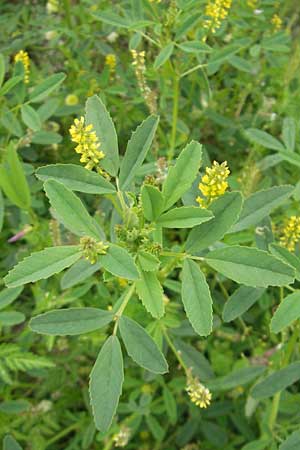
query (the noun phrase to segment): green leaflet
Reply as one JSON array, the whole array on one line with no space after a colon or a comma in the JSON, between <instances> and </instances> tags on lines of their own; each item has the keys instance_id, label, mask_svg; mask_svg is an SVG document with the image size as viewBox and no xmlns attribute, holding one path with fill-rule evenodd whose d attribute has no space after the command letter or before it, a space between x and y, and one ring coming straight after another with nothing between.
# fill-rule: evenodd
<instances>
[{"instance_id":1,"label":"green leaflet","mask_svg":"<svg viewBox=\"0 0 300 450\"><path fill-rule=\"evenodd\" d=\"M22 450L22 448L14 438L10 435L6 435L4 438L3 443L3 450Z\"/></svg>"},{"instance_id":2,"label":"green leaflet","mask_svg":"<svg viewBox=\"0 0 300 450\"><path fill-rule=\"evenodd\" d=\"M197 40L193 41L189 41L183 42L177 46L181 49L181 50L187 53L197 53L195 54L202 53L210 53L212 50L212 48L206 44Z\"/></svg>"},{"instance_id":3,"label":"green leaflet","mask_svg":"<svg viewBox=\"0 0 300 450\"><path fill-rule=\"evenodd\" d=\"M34 88L30 94L29 101L32 102L39 102L43 100L45 98L63 82L66 76L64 73L57 73L50 76L39 84L39 85Z\"/></svg>"},{"instance_id":4,"label":"green leaflet","mask_svg":"<svg viewBox=\"0 0 300 450\"><path fill-rule=\"evenodd\" d=\"M271 440L267 438L263 438L261 439L252 441L247 444L243 446L241 450L266 450L268 449L271 442Z\"/></svg>"},{"instance_id":5,"label":"green leaflet","mask_svg":"<svg viewBox=\"0 0 300 450\"><path fill-rule=\"evenodd\" d=\"M117 174L119 167L119 155L117 134L112 120L102 100L96 95L95 95L87 99L86 106L86 122L93 125L93 130L95 131L101 145L101 150L104 152L105 156L101 162L101 166L110 174L114 176Z\"/></svg>"},{"instance_id":6,"label":"green leaflet","mask_svg":"<svg viewBox=\"0 0 300 450\"><path fill-rule=\"evenodd\" d=\"M110 336L103 345L90 375L90 382L89 386L90 398L93 413L96 426L100 431L105 432L108 430L112 422L113 417L116 411L119 400L122 390L122 386L124 378L123 369L123 359L120 344L117 336Z\"/></svg>"},{"instance_id":7,"label":"green leaflet","mask_svg":"<svg viewBox=\"0 0 300 450\"><path fill-rule=\"evenodd\" d=\"M174 48L174 44L171 42L161 49L161 50L155 59L153 67L157 70L160 66L161 66L169 59L173 52Z\"/></svg>"},{"instance_id":8,"label":"green leaflet","mask_svg":"<svg viewBox=\"0 0 300 450\"><path fill-rule=\"evenodd\" d=\"M17 154L17 152L13 144L14 143L10 143L7 149L5 157L2 164L0 166L0 185L4 192L11 202L20 208L25 209L30 209L31 201L29 188L24 172L23 168Z\"/></svg>"},{"instance_id":9,"label":"green leaflet","mask_svg":"<svg viewBox=\"0 0 300 450\"><path fill-rule=\"evenodd\" d=\"M269 247L272 254L280 259L284 262L292 267L296 270L296 278L299 282L300 278L300 260L295 254L290 252L285 248L279 245L275 244L271 244Z\"/></svg>"},{"instance_id":10,"label":"green leaflet","mask_svg":"<svg viewBox=\"0 0 300 450\"><path fill-rule=\"evenodd\" d=\"M138 295L147 311L155 318L159 318L163 316L164 312L163 294L163 290L161 286L155 273L150 271L140 271L140 279L136 283L136 290Z\"/></svg>"},{"instance_id":11,"label":"green leaflet","mask_svg":"<svg viewBox=\"0 0 300 450\"><path fill-rule=\"evenodd\" d=\"M141 190L141 197L143 213L146 219L150 221L155 221L162 211L164 203L164 199L160 191L156 187L149 185L144 185Z\"/></svg>"},{"instance_id":12,"label":"green leaflet","mask_svg":"<svg viewBox=\"0 0 300 450\"><path fill-rule=\"evenodd\" d=\"M170 421L173 425L176 424L177 418L177 405L175 397L169 389L165 386L163 389L163 398L166 411Z\"/></svg>"},{"instance_id":13,"label":"green leaflet","mask_svg":"<svg viewBox=\"0 0 300 450\"><path fill-rule=\"evenodd\" d=\"M164 210L168 209L181 198L184 193L189 189L195 179L200 167L202 156L202 146L197 142L191 141L181 152L174 166L170 168L166 179L163 184L162 191L165 201Z\"/></svg>"},{"instance_id":14,"label":"green leaflet","mask_svg":"<svg viewBox=\"0 0 300 450\"><path fill-rule=\"evenodd\" d=\"M265 367L259 366L254 366L250 367L246 367L236 370L232 372L227 375L217 378L207 383L208 387L213 391L224 391L232 389L238 386L242 386L247 384L257 378L265 371Z\"/></svg>"},{"instance_id":15,"label":"green leaflet","mask_svg":"<svg viewBox=\"0 0 300 450\"><path fill-rule=\"evenodd\" d=\"M154 373L158 373L162 374L168 372L168 365L163 354L161 352L152 338L138 323L128 317L122 316L119 321L119 326L121 335L128 354L140 366Z\"/></svg>"},{"instance_id":16,"label":"green leaflet","mask_svg":"<svg viewBox=\"0 0 300 450\"><path fill-rule=\"evenodd\" d=\"M62 246L60 247L50 247L38 252L36 252L25 258L20 262L8 273L4 279L5 283L8 287L14 287L39 280L48 278L54 274L59 272L76 262L82 255L81 250L79 246Z\"/></svg>"},{"instance_id":17,"label":"green leaflet","mask_svg":"<svg viewBox=\"0 0 300 450\"><path fill-rule=\"evenodd\" d=\"M213 214L208 210L203 209L198 207L190 206L186 206L178 208L174 208L167 212L161 215L156 221L159 226L166 228L191 228L202 223L210 221L213 217Z\"/></svg>"},{"instance_id":18,"label":"green leaflet","mask_svg":"<svg viewBox=\"0 0 300 450\"><path fill-rule=\"evenodd\" d=\"M26 105L22 105L21 110L21 115L23 123L30 129L34 131L37 131L41 129L42 124L39 116L37 112L29 105L24 104Z\"/></svg>"},{"instance_id":19,"label":"green leaflet","mask_svg":"<svg viewBox=\"0 0 300 450\"><path fill-rule=\"evenodd\" d=\"M53 310L49 312L39 315L31 319L29 325L31 330L41 334L52 335L58 335L62 336L69 335L77 335L93 331L105 326L113 320L113 313L95 308L87 307L85 308L73 308Z\"/></svg>"},{"instance_id":20,"label":"green leaflet","mask_svg":"<svg viewBox=\"0 0 300 450\"><path fill-rule=\"evenodd\" d=\"M282 138L285 146L287 150L291 151L291 152L295 150L296 136L296 123L294 119L290 117L286 117L283 121L282 134Z\"/></svg>"},{"instance_id":21,"label":"green leaflet","mask_svg":"<svg viewBox=\"0 0 300 450\"><path fill-rule=\"evenodd\" d=\"M268 133L254 128L250 128L244 131L246 136L250 141L269 149L278 150L284 150L284 146L281 143L281 142L276 139Z\"/></svg>"},{"instance_id":22,"label":"green leaflet","mask_svg":"<svg viewBox=\"0 0 300 450\"><path fill-rule=\"evenodd\" d=\"M273 210L286 201L292 194L294 190L293 186L285 185L287 186L277 186L257 192L249 196L244 202L241 214L237 223L233 227L231 231L234 232L240 231L256 225L263 219L270 214L272 210Z\"/></svg>"},{"instance_id":23,"label":"green leaflet","mask_svg":"<svg viewBox=\"0 0 300 450\"><path fill-rule=\"evenodd\" d=\"M184 262L182 276L182 299L187 316L195 331L201 336L206 336L210 334L212 330L212 300L206 280L197 263L191 260L187 259Z\"/></svg>"},{"instance_id":24,"label":"green leaflet","mask_svg":"<svg viewBox=\"0 0 300 450\"><path fill-rule=\"evenodd\" d=\"M231 246L229 247L223 247L208 253L205 258L207 262L212 268L238 283L256 287L279 286L289 284L293 282L295 277L295 272L293 268L284 263L280 260L264 251L254 248L238 246Z\"/></svg>"},{"instance_id":25,"label":"green leaflet","mask_svg":"<svg viewBox=\"0 0 300 450\"><path fill-rule=\"evenodd\" d=\"M91 276L102 267L100 263L91 264L88 260L84 259L80 259L68 269L65 272L62 277L60 284L62 289L66 289L81 283Z\"/></svg>"},{"instance_id":26,"label":"green leaflet","mask_svg":"<svg viewBox=\"0 0 300 450\"><path fill-rule=\"evenodd\" d=\"M131 280L135 280L139 278L138 270L135 264L134 260L127 250L123 248L116 245L110 245L108 250L106 254L99 257L99 261L103 268L114 275L119 277L124 278Z\"/></svg>"},{"instance_id":27,"label":"green leaflet","mask_svg":"<svg viewBox=\"0 0 300 450\"><path fill-rule=\"evenodd\" d=\"M138 258L139 266L140 264L142 270L147 271L154 271L158 270L160 263L159 259L155 256L145 251L140 251L138 254Z\"/></svg>"},{"instance_id":28,"label":"green leaflet","mask_svg":"<svg viewBox=\"0 0 300 450\"><path fill-rule=\"evenodd\" d=\"M141 166L145 158L153 140L159 120L158 116L151 115L137 127L136 131L132 135L128 142L125 154L121 164L119 176L119 185L121 190L125 190L129 187L135 176L137 171Z\"/></svg>"},{"instance_id":29,"label":"green leaflet","mask_svg":"<svg viewBox=\"0 0 300 450\"><path fill-rule=\"evenodd\" d=\"M20 295L23 290L23 286L19 286L15 288L7 288L3 289L0 293L0 310L9 305Z\"/></svg>"},{"instance_id":30,"label":"green leaflet","mask_svg":"<svg viewBox=\"0 0 300 450\"><path fill-rule=\"evenodd\" d=\"M87 211L80 199L70 190L60 183L54 180L49 180L45 182L44 187L46 194L57 215L58 220L68 229L75 234L79 236L89 236L99 241L100 236L94 221Z\"/></svg>"},{"instance_id":31,"label":"green leaflet","mask_svg":"<svg viewBox=\"0 0 300 450\"><path fill-rule=\"evenodd\" d=\"M193 346L179 339L175 339L174 343L176 347L181 353L182 358L187 367L193 367L193 373L201 379L201 380L206 381L214 378L214 373L212 368L209 362L203 354Z\"/></svg>"},{"instance_id":32,"label":"green leaflet","mask_svg":"<svg viewBox=\"0 0 300 450\"><path fill-rule=\"evenodd\" d=\"M211 204L209 209L214 215L213 219L206 223L199 225L190 232L186 244L187 251L191 253L196 253L210 246L215 242L220 240L231 228L238 218L241 210L243 201L242 196L239 192L228 192L217 199Z\"/></svg>"},{"instance_id":33,"label":"green leaflet","mask_svg":"<svg viewBox=\"0 0 300 450\"><path fill-rule=\"evenodd\" d=\"M229 298L225 304L223 311L222 317L225 322L229 322L244 314L263 294L265 290L264 288L255 288L247 286L240 286Z\"/></svg>"},{"instance_id":34,"label":"green leaflet","mask_svg":"<svg viewBox=\"0 0 300 450\"><path fill-rule=\"evenodd\" d=\"M300 448L300 430L296 430L298 431L294 431L284 442L283 441L279 447L279 450L298 450L296 449Z\"/></svg>"},{"instance_id":35,"label":"green leaflet","mask_svg":"<svg viewBox=\"0 0 300 450\"><path fill-rule=\"evenodd\" d=\"M270 328L273 333L278 333L290 325L296 320L300 317L300 291L296 291L284 298L275 312L273 317L271 321Z\"/></svg>"},{"instance_id":36,"label":"green leaflet","mask_svg":"<svg viewBox=\"0 0 300 450\"><path fill-rule=\"evenodd\" d=\"M270 397L279 392L283 390L300 379L300 362L295 362L282 369L279 370L269 375L263 380L254 386L251 392L251 396L256 399L262 399Z\"/></svg>"},{"instance_id":37,"label":"green leaflet","mask_svg":"<svg viewBox=\"0 0 300 450\"><path fill-rule=\"evenodd\" d=\"M0 312L0 321L1 325L8 326L13 326L18 324L24 322L26 318L24 314L20 312L16 311L3 311L5 312Z\"/></svg>"},{"instance_id":38,"label":"green leaflet","mask_svg":"<svg viewBox=\"0 0 300 450\"><path fill-rule=\"evenodd\" d=\"M54 164L41 167L37 169L36 174L37 178L43 181L51 179L55 180L71 190L93 194L112 194L116 192L114 186L107 180L97 173L86 169L78 165L72 164Z\"/></svg>"}]
</instances>

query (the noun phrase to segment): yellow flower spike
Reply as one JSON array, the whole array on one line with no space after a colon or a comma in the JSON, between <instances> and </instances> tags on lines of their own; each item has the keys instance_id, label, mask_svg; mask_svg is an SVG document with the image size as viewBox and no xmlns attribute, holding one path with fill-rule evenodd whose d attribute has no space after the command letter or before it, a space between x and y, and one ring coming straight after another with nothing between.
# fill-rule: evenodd
<instances>
[{"instance_id":1,"label":"yellow flower spike","mask_svg":"<svg viewBox=\"0 0 300 450\"><path fill-rule=\"evenodd\" d=\"M295 250L295 245L299 242L300 238L300 217L296 216L291 216L288 220L285 226L282 231L282 235L280 239L280 244L291 252Z\"/></svg>"},{"instance_id":2,"label":"yellow flower spike","mask_svg":"<svg viewBox=\"0 0 300 450\"><path fill-rule=\"evenodd\" d=\"M105 64L109 69L110 74L113 75L115 71L116 65L116 56L113 54L107 54L105 58Z\"/></svg>"},{"instance_id":3,"label":"yellow flower spike","mask_svg":"<svg viewBox=\"0 0 300 450\"><path fill-rule=\"evenodd\" d=\"M200 408L206 408L210 405L212 397L211 393L210 393L209 389L202 384L197 377L193 377L190 373L187 379L187 383L186 390L189 396L191 401L197 406Z\"/></svg>"},{"instance_id":4,"label":"yellow flower spike","mask_svg":"<svg viewBox=\"0 0 300 450\"><path fill-rule=\"evenodd\" d=\"M226 161L220 164L214 160L212 167L207 167L206 172L198 186L202 194L205 198L198 196L196 199L200 206L204 208L208 207L213 200L223 195L226 191L228 187L227 179L230 173L228 166Z\"/></svg>"},{"instance_id":5,"label":"yellow flower spike","mask_svg":"<svg viewBox=\"0 0 300 450\"><path fill-rule=\"evenodd\" d=\"M279 31L281 29L282 25L282 20L279 16L278 14L274 14L271 20L271 22L274 27L275 31Z\"/></svg>"},{"instance_id":6,"label":"yellow flower spike","mask_svg":"<svg viewBox=\"0 0 300 450\"><path fill-rule=\"evenodd\" d=\"M85 168L92 170L95 168L100 173L102 173L102 170L99 165L101 159L103 159L105 155L100 149L100 143L96 135L95 131L93 131L93 124L85 125L84 116L79 119L75 119L73 125L71 126L69 131L71 136L71 140L77 144L75 151L81 155L80 162L85 164Z\"/></svg>"},{"instance_id":7,"label":"yellow flower spike","mask_svg":"<svg viewBox=\"0 0 300 450\"><path fill-rule=\"evenodd\" d=\"M232 0L213 0L215 1L210 0L206 7L205 11L205 15L207 18L204 23L204 27L210 29L214 34L218 28L220 28L222 21L224 21L228 15L232 2Z\"/></svg>"},{"instance_id":8,"label":"yellow flower spike","mask_svg":"<svg viewBox=\"0 0 300 450\"><path fill-rule=\"evenodd\" d=\"M15 63L19 62L19 61L23 64L24 68L24 83L28 84L29 83L30 65L30 61L29 56L27 52L23 50L21 50L15 55L14 59Z\"/></svg>"},{"instance_id":9,"label":"yellow flower spike","mask_svg":"<svg viewBox=\"0 0 300 450\"><path fill-rule=\"evenodd\" d=\"M113 439L115 447L125 447L128 443L131 436L131 429L126 426L122 426L117 434L114 435Z\"/></svg>"}]
</instances>

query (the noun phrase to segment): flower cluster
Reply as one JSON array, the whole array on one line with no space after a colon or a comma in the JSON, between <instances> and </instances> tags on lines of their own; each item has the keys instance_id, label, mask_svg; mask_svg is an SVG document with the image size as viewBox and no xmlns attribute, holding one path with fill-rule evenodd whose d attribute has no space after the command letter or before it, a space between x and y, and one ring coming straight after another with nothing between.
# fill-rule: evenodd
<instances>
[{"instance_id":1,"label":"flower cluster","mask_svg":"<svg viewBox=\"0 0 300 450\"><path fill-rule=\"evenodd\" d=\"M95 131L93 131L93 124L85 125L84 116L79 119L75 119L73 125L71 126L69 131L71 136L72 141L78 144L75 148L75 151L81 155L80 162L86 164L84 167L92 171L95 167L99 173L102 173L102 169L98 166L101 159L105 156L103 152L99 150L100 146L100 142L99 142Z\"/></svg>"},{"instance_id":2,"label":"flower cluster","mask_svg":"<svg viewBox=\"0 0 300 450\"><path fill-rule=\"evenodd\" d=\"M192 402L197 406L201 408L206 408L210 405L212 396L208 388L207 388L201 383L197 377L193 377L191 374L188 376L186 390Z\"/></svg>"},{"instance_id":3,"label":"flower cluster","mask_svg":"<svg viewBox=\"0 0 300 450\"><path fill-rule=\"evenodd\" d=\"M206 172L199 184L199 189L205 198L198 196L196 199L200 206L204 208L208 207L213 200L223 195L228 188L228 184L226 180L230 173L228 166L226 161L220 164L214 160L212 167L207 167Z\"/></svg>"},{"instance_id":4,"label":"flower cluster","mask_svg":"<svg viewBox=\"0 0 300 450\"><path fill-rule=\"evenodd\" d=\"M105 58L105 66L107 66L109 70L111 76L113 76L114 72L115 72L116 64L116 56L113 54L107 54Z\"/></svg>"},{"instance_id":5,"label":"flower cluster","mask_svg":"<svg viewBox=\"0 0 300 450\"><path fill-rule=\"evenodd\" d=\"M94 239L90 237L86 236L85 236L80 239L80 245L83 252L84 257L92 264L95 264L97 260L98 255L102 255L107 253L106 252L108 245L106 245L101 241L98 242Z\"/></svg>"},{"instance_id":6,"label":"flower cluster","mask_svg":"<svg viewBox=\"0 0 300 450\"><path fill-rule=\"evenodd\" d=\"M131 435L131 431L129 427L123 426L118 433L114 435L113 439L115 447L125 447L128 443Z\"/></svg>"},{"instance_id":7,"label":"flower cluster","mask_svg":"<svg viewBox=\"0 0 300 450\"><path fill-rule=\"evenodd\" d=\"M279 31L281 29L282 25L282 20L279 16L278 14L274 14L271 20L271 22L274 27L275 31Z\"/></svg>"},{"instance_id":8,"label":"flower cluster","mask_svg":"<svg viewBox=\"0 0 300 450\"><path fill-rule=\"evenodd\" d=\"M30 65L30 61L28 53L25 51L21 50L15 55L14 60L16 63L20 61L23 65L24 69L24 81L26 84L29 83Z\"/></svg>"},{"instance_id":9,"label":"flower cluster","mask_svg":"<svg viewBox=\"0 0 300 450\"><path fill-rule=\"evenodd\" d=\"M232 2L232 0L216 0L212 1L210 0L205 9L205 14L207 18L204 23L204 27L210 29L214 34L218 28L220 28L222 21L225 20L229 12Z\"/></svg>"},{"instance_id":10,"label":"flower cluster","mask_svg":"<svg viewBox=\"0 0 300 450\"><path fill-rule=\"evenodd\" d=\"M145 62L145 51L141 51L139 52L133 49L131 52L133 60L132 64L134 68L139 88L144 98L150 112L151 113L155 113L157 110L156 100L156 96L154 92L150 89L146 81L145 76L146 67Z\"/></svg>"},{"instance_id":11,"label":"flower cluster","mask_svg":"<svg viewBox=\"0 0 300 450\"><path fill-rule=\"evenodd\" d=\"M78 104L79 100L77 95L75 94L70 94L66 96L65 100L65 104L68 106L73 106Z\"/></svg>"},{"instance_id":12,"label":"flower cluster","mask_svg":"<svg viewBox=\"0 0 300 450\"><path fill-rule=\"evenodd\" d=\"M286 248L290 251L294 251L297 243L300 239L300 217L295 216L291 216L288 220L284 228L283 227L282 235L280 239L280 242L282 246Z\"/></svg>"},{"instance_id":13,"label":"flower cluster","mask_svg":"<svg viewBox=\"0 0 300 450\"><path fill-rule=\"evenodd\" d=\"M49 14L54 14L58 12L59 10L59 0L48 0L47 4L46 5L46 9Z\"/></svg>"}]
</instances>

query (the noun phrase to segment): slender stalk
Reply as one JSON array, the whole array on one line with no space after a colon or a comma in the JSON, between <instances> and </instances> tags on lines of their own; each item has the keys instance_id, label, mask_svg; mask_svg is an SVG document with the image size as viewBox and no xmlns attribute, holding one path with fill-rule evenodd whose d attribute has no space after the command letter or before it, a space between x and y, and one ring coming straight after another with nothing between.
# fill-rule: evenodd
<instances>
[{"instance_id":1,"label":"slender stalk","mask_svg":"<svg viewBox=\"0 0 300 450\"><path fill-rule=\"evenodd\" d=\"M190 69L180 75L180 78L182 78L199 69L201 69L205 67L207 67L208 64L199 64Z\"/></svg>"},{"instance_id":2,"label":"slender stalk","mask_svg":"<svg viewBox=\"0 0 300 450\"><path fill-rule=\"evenodd\" d=\"M179 351L176 348L170 338L165 328L163 327L162 326L162 330L165 338L167 342L177 359L179 363L187 374L188 374L189 370L185 363L184 362Z\"/></svg>"},{"instance_id":3,"label":"slender stalk","mask_svg":"<svg viewBox=\"0 0 300 450\"><path fill-rule=\"evenodd\" d=\"M63 5L65 13L65 17L67 26L71 29L72 28L71 11L71 7L70 0L63 0Z\"/></svg>"},{"instance_id":4,"label":"slender stalk","mask_svg":"<svg viewBox=\"0 0 300 450\"><path fill-rule=\"evenodd\" d=\"M61 433L56 434L52 439L48 440L44 448L44 450L48 447L54 443L58 441L67 435L71 432L77 429L80 429L82 422L79 421L74 423L60 432Z\"/></svg>"},{"instance_id":5,"label":"slender stalk","mask_svg":"<svg viewBox=\"0 0 300 450\"><path fill-rule=\"evenodd\" d=\"M171 136L170 143L170 148L168 154L168 160L170 161L173 159L174 155L176 140L177 125L178 115L179 92L180 83L180 79L176 73L174 73L173 103L172 124Z\"/></svg>"},{"instance_id":6,"label":"slender stalk","mask_svg":"<svg viewBox=\"0 0 300 450\"><path fill-rule=\"evenodd\" d=\"M123 301L115 315L115 324L113 332L113 335L116 335L118 327L118 324L119 320L123 313L128 303L134 292L135 288L135 283L133 283L130 287L126 295L125 296Z\"/></svg>"},{"instance_id":7,"label":"slender stalk","mask_svg":"<svg viewBox=\"0 0 300 450\"><path fill-rule=\"evenodd\" d=\"M281 365L281 369L287 366L289 362L294 350L299 336L300 330L300 328L298 324L296 324L295 327L293 334L291 338L288 343L284 357ZM279 407L281 395L281 392L277 392L279 393L276 393L273 399L271 410L268 422L269 428L272 432L276 423Z\"/></svg>"}]
</instances>

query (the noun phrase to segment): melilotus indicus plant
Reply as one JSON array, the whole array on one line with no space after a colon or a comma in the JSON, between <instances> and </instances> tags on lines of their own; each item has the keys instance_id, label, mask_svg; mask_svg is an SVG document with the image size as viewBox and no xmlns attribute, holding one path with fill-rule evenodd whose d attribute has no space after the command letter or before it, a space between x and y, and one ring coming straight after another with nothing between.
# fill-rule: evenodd
<instances>
[{"instance_id":1,"label":"melilotus indicus plant","mask_svg":"<svg viewBox=\"0 0 300 450\"><path fill-rule=\"evenodd\" d=\"M175 268L180 285L183 308L194 332L203 338L213 332L213 301L210 293L209 274L216 272L221 281L227 278L241 285L229 299L223 312L223 319L228 322L240 316L257 300L269 286L279 286L294 291L290 286L299 275L300 260L282 246L272 244L259 227L257 246L231 245L228 237L262 223L272 210L287 200L293 193L293 186L274 187L254 193L244 201L241 193L229 190L228 181L229 169L226 162L214 164L200 175L202 152L200 143L192 141L186 145L164 173L157 174L153 164L143 164L154 137L159 118L152 114L136 128L130 139L123 157L119 156L117 135L112 120L100 98L93 96L87 100L85 118L76 119L70 130L71 138L76 145L75 149L85 167L73 164L57 164L40 167L35 175L44 182L44 189L54 217L79 239L76 245L54 246L34 253L17 264L4 279L7 287L15 287L45 279L72 266L81 271L94 266L96 270L103 272L103 280L99 277L99 284L115 277L126 280L123 294L110 310L92 307L68 308L53 310L32 318L30 328L35 332L52 336L78 335L107 327L109 336L100 350L90 376L89 392L96 428L105 433L109 429L117 409L124 379L123 356L126 352L135 363L153 374L164 374L169 371L166 356L168 348L174 353L186 377L186 390L192 402L201 408L209 407L219 382L211 380L204 384L174 343L171 322L166 313L173 303L165 297L163 289ZM300 362L290 363L297 334L289 343L280 369L256 384L251 394L254 399L271 397L299 378ZM112 203L110 232L101 228L95 217L91 216L75 191L105 198ZM300 315L299 305L295 310L297 292L293 292L280 306L272 318L271 330L278 333ZM151 320L147 331L133 318L125 314L128 303L140 301L144 305L145 313ZM262 366L252 366L238 370L235 375L242 385L261 377L266 368ZM276 420L278 396L270 420ZM170 233L176 233L176 244L171 244ZM137 181L148 171L143 183ZM289 313L288 304L295 313Z\"/></svg>"}]
</instances>

